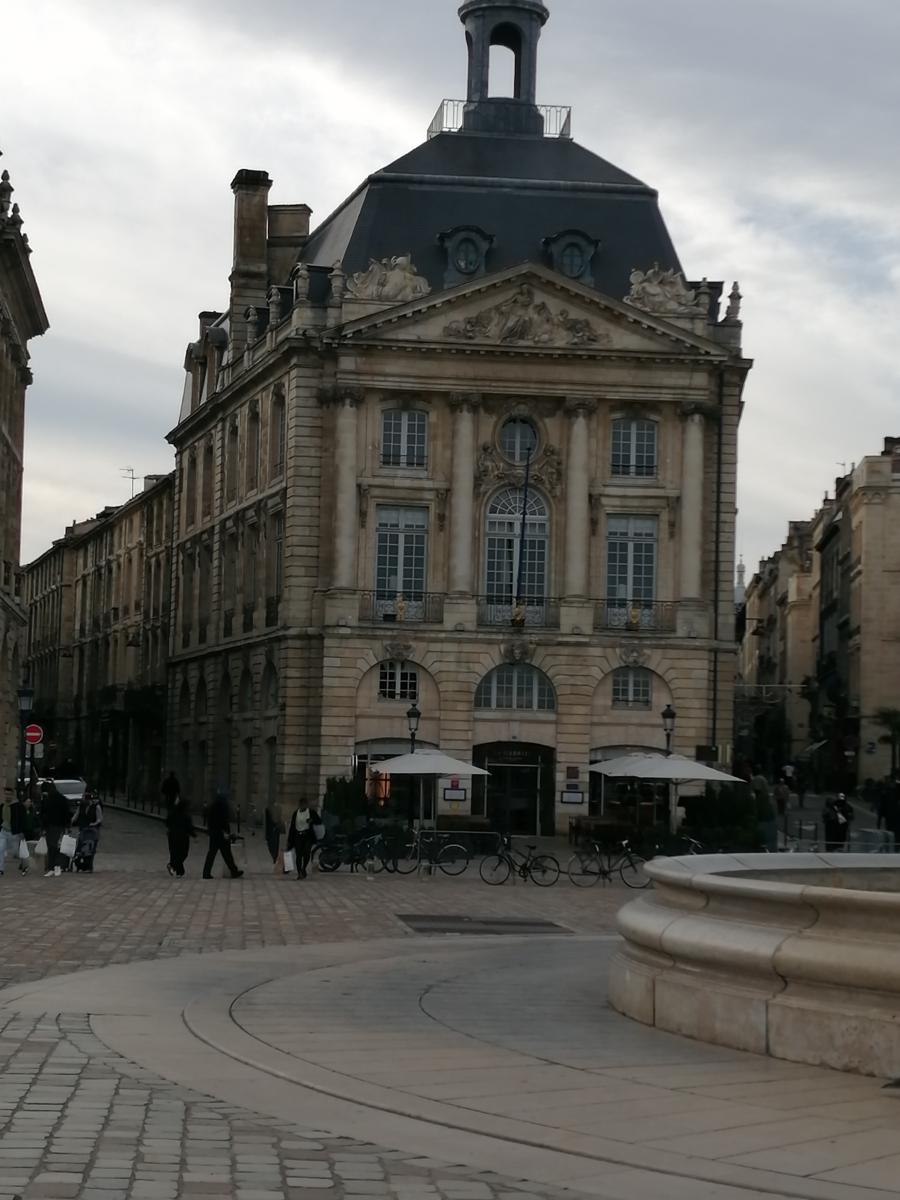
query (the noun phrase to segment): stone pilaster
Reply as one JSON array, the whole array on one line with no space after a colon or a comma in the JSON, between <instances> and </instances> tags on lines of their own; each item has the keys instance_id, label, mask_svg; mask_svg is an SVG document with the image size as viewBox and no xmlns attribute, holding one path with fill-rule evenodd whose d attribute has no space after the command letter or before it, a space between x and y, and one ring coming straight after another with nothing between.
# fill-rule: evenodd
<instances>
[{"instance_id":1,"label":"stone pilaster","mask_svg":"<svg viewBox=\"0 0 900 1200\"><path fill-rule=\"evenodd\" d=\"M704 460L704 417L702 411L691 409L685 413L683 435L680 559L680 599L685 600L700 600L702 595L703 526Z\"/></svg>"},{"instance_id":2,"label":"stone pilaster","mask_svg":"<svg viewBox=\"0 0 900 1200\"><path fill-rule=\"evenodd\" d=\"M358 512L357 489L357 465L358 407L362 396L357 390L345 389L338 394L336 416L335 489L335 550L333 588L352 591L357 581L357 522Z\"/></svg>"},{"instance_id":3,"label":"stone pilaster","mask_svg":"<svg viewBox=\"0 0 900 1200\"><path fill-rule=\"evenodd\" d=\"M451 508L450 593L458 595L470 595L473 591L473 551L475 444L476 440L475 411L481 401L478 395L459 395L451 398L450 405L453 412L453 450Z\"/></svg>"},{"instance_id":4,"label":"stone pilaster","mask_svg":"<svg viewBox=\"0 0 900 1200\"><path fill-rule=\"evenodd\" d=\"M588 416L596 407L596 402L576 399L567 403L566 412L569 419L569 437L566 480L565 591L566 599L582 599L588 596L590 498L589 493L589 437Z\"/></svg>"}]
</instances>

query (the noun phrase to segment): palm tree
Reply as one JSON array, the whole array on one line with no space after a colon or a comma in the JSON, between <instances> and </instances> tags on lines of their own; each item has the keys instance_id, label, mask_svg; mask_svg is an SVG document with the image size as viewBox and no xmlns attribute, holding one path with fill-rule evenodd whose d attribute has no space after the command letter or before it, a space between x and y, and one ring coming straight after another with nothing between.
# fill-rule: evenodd
<instances>
[{"instance_id":1,"label":"palm tree","mask_svg":"<svg viewBox=\"0 0 900 1200\"><path fill-rule=\"evenodd\" d=\"M874 722L888 731L878 740L883 744L889 744L891 748L891 778L896 778L900 764L900 709L884 707L877 709L873 717Z\"/></svg>"}]
</instances>

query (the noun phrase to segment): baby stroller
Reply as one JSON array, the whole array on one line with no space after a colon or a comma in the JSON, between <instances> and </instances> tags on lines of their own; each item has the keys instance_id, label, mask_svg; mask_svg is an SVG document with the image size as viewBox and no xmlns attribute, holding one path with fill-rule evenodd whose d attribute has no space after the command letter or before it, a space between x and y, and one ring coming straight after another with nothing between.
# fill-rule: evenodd
<instances>
[{"instance_id":1,"label":"baby stroller","mask_svg":"<svg viewBox=\"0 0 900 1200\"><path fill-rule=\"evenodd\" d=\"M93 873L94 860L99 840L98 831L93 828L85 828L79 832L75 854L72 861L75 872Z\"/></svg>"}]
</instances>

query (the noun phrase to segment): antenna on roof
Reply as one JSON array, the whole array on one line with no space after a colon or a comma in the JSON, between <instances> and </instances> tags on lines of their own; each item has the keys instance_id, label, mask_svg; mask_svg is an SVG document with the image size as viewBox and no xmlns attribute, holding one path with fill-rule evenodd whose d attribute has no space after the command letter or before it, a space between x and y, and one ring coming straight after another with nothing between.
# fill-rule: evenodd
<instances>
[{"instance_id":1,"label":"antenna on roof","mask_svg":"<svg viewBox=\"0 0 900 1200\"><path fill-rule=\"evenodd\" d=\"M120 474L125 478L130 480L131 484L131 498L133 498L135 493L136 474L133 467L128 466L120 469Z\"/></svg>"}]
</instances>

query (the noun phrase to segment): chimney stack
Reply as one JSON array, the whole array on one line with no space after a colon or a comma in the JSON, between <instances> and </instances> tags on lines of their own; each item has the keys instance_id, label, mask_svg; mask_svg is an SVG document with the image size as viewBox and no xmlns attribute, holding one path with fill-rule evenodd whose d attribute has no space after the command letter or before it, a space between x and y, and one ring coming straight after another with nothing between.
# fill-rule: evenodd
<instances>
[{"instance_id":1,"label":"chimney stack","mask_svg":"<svg viewBox=\"0 0 900 1200\"><path fill-rule=\"evenodd\" d=\"M249 307L265 307L268 288L268 194L272 184L267 172L244 169L238 172L231 185L235 197L234 218L234 256L231 277L230 325L233 353L236 357L245 349L249 335L249 323L245 315Z\"/></svg>"}]
</instances>

